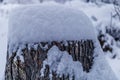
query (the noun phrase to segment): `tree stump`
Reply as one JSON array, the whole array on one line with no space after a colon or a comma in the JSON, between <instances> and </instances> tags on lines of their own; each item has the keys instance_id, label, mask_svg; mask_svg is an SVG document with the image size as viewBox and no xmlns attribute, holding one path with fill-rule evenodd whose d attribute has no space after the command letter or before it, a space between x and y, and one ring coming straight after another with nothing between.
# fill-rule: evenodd
<instances>
[{"instance_id":1,"label":"tree stump","mask_svg":"<svg viewBox=\"0 0 120 80\"><path fill-rule=\"evenodd\" d=\"M11 56L9 50L9 44L8 46L7 57L7 61L5 75L5 80L50 80L49 75L49 67L47 64L44 74L46 74L42 77L39 75L41 75L40 71L43 66L43 62L47 57L47 53L50 48L55 45L62 51L67 51L72 57L74 61L78 61L81 62L84 71L89 72L90 68L91 69L93 62L94 45L92 40L85 40L75 41L70 40L66 41L57 41L47 42L33 43L31 47L30 45L29 47L29 42L28 44L24 44L25 46L23 50L22 48L22 53L20 54L17 53L20 47L18 45L16 51L11 53ZM62 77L58 77L56 73L57 72L52 72L53 78L52 76L52 80L69 80L69 75L67 76L63 75ZM34 46L37 45L36 50L33 46ZM73 75L73 80L74 80L74 76Z\"/></svg>"}]
</instances>

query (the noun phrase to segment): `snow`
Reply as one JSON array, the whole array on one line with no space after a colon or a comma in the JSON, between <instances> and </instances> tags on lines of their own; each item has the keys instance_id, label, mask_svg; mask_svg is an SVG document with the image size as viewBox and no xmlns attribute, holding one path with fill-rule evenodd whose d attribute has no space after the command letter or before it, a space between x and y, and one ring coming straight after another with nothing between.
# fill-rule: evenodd
<instances>
[{"instance_id":1,"label":"snow","mask_svg":"<svg viewBox=\"0 0 120 80\"><path fill-rule=\"evenodd\" d=\"M69 6L71 8L77 9L83 11L92 21L94 25L94 27L102 25L104 27L105 25L109 25L110 21L110 18L111 12L114 13L114 9L113 11L114 8L112 4L107 4L107 5L102 3L97 5L92 3L85 3L77 0L73 0L73 1L67 3L65 6ZM4 70L5 65L6 53L5 55L7 48L6 50L7 46L7 17L4 16L6 16L5 14L9 12L10 9L11 11L11 7L15 6L17 4L11 5L6 5L4 6L0 4L0 7L1 8L2 8L2 11L1 9L0 10L0 57L1 55L0 60L0 80L3 80ZM118 79L119 80L120 80L120 75L119 77L120 73L120 61L119 57L116 59L111 59L108 55L104 55L101 57L105 56L107 57L106 59L111 67L113 71ZM93 78L91 80L95 80L94 78L96 77L95 75L90 75L92 76L88 76ZM119 52L120 49L119 48L115 48L117 49L116 51L119 55L120 50ZM119 23L118 21L114 21L115 23L113 24L117 25ZM102 59L103 64L102 62L103 66L104 65L103 62L104 64L104 59ZM5 9L9 9L4 12L5 11L3 11ZM46 2L46 4L50 4L48 3ZM97 65L100 66L102 65ZM101 69L103 68L98 68ZM93 72L94 74L94 69ZM111 73L113 72L108 72ZM106 75L109 76L111 75ZM117 79L112 79L115 80ZM111 54L110 52L109 54ZM96 62L97 64L97 61Z\"/></svg>"},{"instance_id":2,"label":"snow","mask_svg":"<svg viewBox=\"0 0 120 80\"><path fill-rule=\"evenodd\" d=\"M60 5L51 5L45 4L47 5L34 6L23 6L14 10L10 17L9 24L9 33L8 38L9 36L8 44L9 42L10 47L16 47L14 46L15 44L26 43L38 42L45 41L51 41L58 40L56 41L69 40L75 40L88 39L92 39L97 46L95 46L97 50L97 52L93 54L95 58L93 67L90 72L91 73L87 73L83 72L81 64L78 62L74 62L72 58L67 52L63 52L59 51L57 47L55 47L51 48L48 52L48 57L44 62L43 67L41 71L42 76L44 76L44 72L43 74L46 65L49 65L50 67L50 78L52 78L52 71L54 71L61 77L63 74L67 76L69 73L71 79L74 74L75 76L75 80L83 79L94 80L117 80L114 74L106 61L103 56L103 51L102 53L99 43L98 45L97 37L95 34L95 32L92 24L88 17L82 12L78 10L70 8L65 7Z\"/></svg>"},{"instance_id":3,"label":"snow","mask_svg":"<svg viewBox=\"0 0 120 80\"><path fill-rule=\"evenodd\" d=\"M87 79L90 80L118 80L116 76L109 65L108 62L103 54L102 55L103 51L102 52L101 48L97 47L97 44L96 47L94 51L94 54L100 54L97 56L95 56L94 61L93 67L92 68L90 72L90 73L87 74Z\"/></svg>"},{"instance_id":4,"label":"snow","mask_svg":"<svg viewBox=\"0 0 120 80\"><path fill-rule=\"evenodd\" d=\"M118 79L119 79L120 75L120 59L115 58L117 59L112 59L107 56L106 57L106 58L110 65L115 74Z\"/></svg>"},{"instance_id":5,"label":"snow","mask_svg":"<svg viewBox=\"0 0 120 80\"><path fill-rule=\"evenodd\" d=\"M97 28L102 29L103 33L105 32L105 28L106 26L110 26L111 23L114 27L120 27L119 22L119 20L115 18L116 19L112 19L112 24L111 21L111 15L114 15L115 13L114 6L113 4L109 4L99 3L97 5L93 3L85 3L80 1L74 0L73 2L72 0L69 4L69 2L64 5L71 7L72 8L74 8L80 10L82 10L85 14L86 12L86 14L91 20L95 28ZM120 60L119 58L120 56L120 48L116 46L117 45L119 45L119 42L115 42L115 45L114 47L113 45L114 51L113 53L104 53L109 55L104 55L108 58L105 60L107 60L110 66L116 75L116 76L118 79L119 80L120 80L120 75L119 77L120 73L120 64L119 66L120 62L119 64ZM113 55L116 54L117 59L112 59L111 56ZM116 67L117 65L117 69ZM115 80L114 78L113 80Z\"/></svg>"},{"instance_id":6,"label":"snow","mask_svg":"<svg viewBox=\"0 0 120 80\"><path fill-rule=\"evenodd\" d=\"M69 40L73 40L90 39L95 40L96 38L94 37L95 35L93 26L90 20L89 19L83 12L73 9L61 6L62 5L50 5L46 4L46 5L23 6L14 10L10 17L9 22L9 36L8 34L9 40L9 45L13 45L19 43L17 44L23 43L47 41L52 41L57 40L55 41Z\"/></svg>"},{"instance_id":7,"label":"snow","mask_svg":"<svg viewBox=\"0 0 120 80\"><path fill-rule=\"evenodd\" d=\"M73 59L71 55L69 55L69 53L65 51L61 51L57 48L59 47L54 46L48 51L47 55L47 59L43 61L43 67L40 72L41 72L41 76L44 76L44 72L47 64L48 66L49 64L50 70L49 69L50 73L49 75L51 79L52 80L52 72L56 72L59 77L60 77L64 74L67 77L68 74L70 76L70 80L72 80L72 77L75 76L75 80L117 80L117 79L113 72L111 68L108 64L107 61L102 53L103 53L101 49L102 48L96 47L94 52L96 52L93 54L99 54L94 57L95 58L94 61L93 66L89 73L84 72L82 66L82 64L81 63L77 61L73 61Z\"/></svg>"},{"instance_id":8,"label":"snow","mask_svg":"<svg viewBox=\"0 0 120 80\"><path fill-rule=\"evenodd\" d=\"M75 0L76 1L72 1L70 5L70 3L66 3L66 6L71 6L69 7L75 8L79 10L82 10L85 14L86 12L86 15L90 17L94 24L94 20L92 20L92 16L94 16L97 20L97 22L101 22L105 24L110 24L111 17L111 13L115 14L114 13L114 5L110 4L106 4L102 3L97 5L93 3L89 3L87 4L83 2Z\"/></svg>"},{"instance_id":9,"label":"snow","mask_svg":"<svg viewBox=\"0 0 120 80\"><path fill-rule=\"evenodd\" d=\"M54 46L48 51L47 57L48 55L47 59L43 62L43 68L41 70L41 76L44 76L44 72L46 64L47 65L49 65L50 69L50 74L49 75L52 75L52 72L56 72L59 77L62 77L63 74L67 77L69 73L70 80L72 80L72 79L75 74L75 80L79 80L82 79L83 80L83 76L84 72L83 71L82 64L81 63L77 61L73 61L73 59L71 55L69 55L69 53L65 51L63 51L63 52L58 49L58 47ZM51 80L52 80L52 76L51 76Z\"/></svg>"},{"instance_id":10,"label":"snow","mask_svg":"<svg viewBox=\"0 0 120 80\"><path fill-rule=\"evenodd\" d=\"M6 18L2 17L0 17L0 80L3 80L4 76L3 78L4 74L5 66L6 61L6 57L7 45L7 25L9 24L4 24L8 22L8 20Z\"/></svg>"}]
</instances>

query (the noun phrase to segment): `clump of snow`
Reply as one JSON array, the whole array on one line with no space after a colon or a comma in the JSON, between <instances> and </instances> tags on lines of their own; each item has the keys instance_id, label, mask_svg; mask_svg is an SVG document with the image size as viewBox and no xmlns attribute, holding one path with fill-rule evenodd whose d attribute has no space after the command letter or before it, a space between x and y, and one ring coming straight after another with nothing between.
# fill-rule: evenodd
<instances>
[{"instance_id":1,"label":"clump of snow","mask_svg":"<svg viewBox=\"0 0 120 80\"><path fill-rule=\"evenodd\" d=\"M82 79L83 80L84 76L83 67L82 69L82 64L81 63L77 61L73 61L73 59L71 55L69 55L69 53L65 51L61 51L57 48L59 47L53 46L48 52L47 57L48 55L47 59L43 62L43 68L41 70L41 76L44 76L44 71L46 67L44 66L49 65L50 69L50 74L49 75L52 75L52 72L56 72L59 77L62 77L63 73L66 77L69 75L70 80L73 78L74 75L75 79L76 80L81 80ZM52 76L51 76L51 80L52 80Z\"/></svg>"},{"instance_id":2,"label":"clump of snow","mask_svg":"<svg viewBox=\"0 0 120 80\"><path fill-rule=\"evenodd\" d=\"M94 58L94 62L92 68L89 73L84 72L82 66L82 64L81 63L77 61L73 61L73 59L71 55L69 55L69 53L64 51L60 51L56 46L54 46L48 51L47 58L47 59L43 61L43 67L40 72L41 72L41 76L44 76L44 72L47 64L50 68L50 73L49 75L51 79L52 80L52 72L56 72L59 77L62 77L63 73L66 77L67 76L69 75L70 79L72 79L74 75L75 79L76 80L117 80L117 79L112 70L105 59L104 55L102 53L101 49L99 47L95 48L94 54L98 54L100 55L95 55Z\"/></svg>"},{"instance_id":3,"label":"clump of snow","mask_svg":"<svg viewBox=\"0 0 120 80\"><path fill-rule=\"evenodd\" d=\"M73 40L90 39L94 40L96 39L95 36L94 29L92 24L88 17L81 11L80 11L66 7L56 4L58 5L51 5L45 4L47 5L41 5L23 6L14 10L10 17L9 22L9 36L8 34L9 40L8 38L9 45L13 45L17 43L28 43L44 41L50 41L57 40L55 41L69 40Z\"/></svg>"}]
</instances>

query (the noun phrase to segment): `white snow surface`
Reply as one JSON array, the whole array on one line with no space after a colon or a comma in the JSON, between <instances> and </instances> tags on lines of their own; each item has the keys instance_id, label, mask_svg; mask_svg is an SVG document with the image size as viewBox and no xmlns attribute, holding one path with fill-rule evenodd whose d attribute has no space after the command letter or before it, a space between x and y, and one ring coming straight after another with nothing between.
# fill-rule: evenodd
<instances>
[{"instance_id":1,"label":"white snow surface","mask_svg":"<svg viewBox=\"0 0 120 80\"><path fill-rule=\"evenodd\" d=\"M94 54L98 54L98 57L97 55L95 56L94 57L94 61L93 59L94 62L91 70L88 74L87 72L87 80L118 80L116 76L109 65L107 60L106 60L104 55L102 53L104 52L101 50L102 49L97 46L99 45L95 45L96 47L94 51Z\"/></svg>"},{"instance_id":2,"label":"white snow surface","mask_svg":"<svg viewBox=\"0 0 120 80\"><path fill-rule=\"evenodd\" d=\"M6 17L1 16L2 15L4 14L2 14L3 12L1 14L1 11L0 11L0 79L1 80L5 79L4 78L4 73L6 61L6 57L7 47L7 30L8 24L4 24L7 23L8 23L8 19L4 18ZM1 8L0 6L0 10L1 10Z\"/></svg>"},{"instance_id":3,"label":"white snow surface","mask_svg":"<svg viewBox=\"0 0 120 80\"><path fill-rule=\"evenodd\" d=\"M7 45L7 24L3 24L8 22L8 20L2 17L0 17L0 30L1 28L0 35L0 80L3 80L4 79L3 75L4 76L5 65L6 63L6 59Z\"/></svg>"},{"instance_id":4,"label":"white snow surface","mask_svg":"<svg viewBox=\"0 0 120 80\"><path fill-rule=\"evenodd\" d=\"M51 5L45 4L43 5L39 5L27 6L23 6L14 10L10 17L9 22L9 36L8 34L9 39L8 41L10 46L11 44L13 45L17 43L24 43L46 41L50 41L57 40L55 41L68 40L76 40L87 39L91 39L95 40L96 39L93 26L91 22L87 16L81 11L65 7L61 5Z\"/></svg>"},{"instance_id":5,"label":"white snow surface","mask_svg":"<svg viewBox=\"0 0 120 80\"><path fill-rule=\"evenodd\" d=\"M120 59L115 58L117 59L112 59L108 57L110 56L106 56L106 58L110 65L113 71L118 79L119 80L120 80Z\"/></svg>"}]
</instances>

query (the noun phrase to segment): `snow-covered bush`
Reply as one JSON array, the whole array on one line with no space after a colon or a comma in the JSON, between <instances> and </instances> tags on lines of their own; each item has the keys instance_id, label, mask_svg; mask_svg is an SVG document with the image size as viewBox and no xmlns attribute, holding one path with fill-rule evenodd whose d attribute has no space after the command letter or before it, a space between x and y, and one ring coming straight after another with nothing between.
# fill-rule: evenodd
<instances>
[{"instance_id":1,"label":"snow-covered bush","mask_svg":"<svg viewBox=\"0 0 120 80\"><path fill-rule=\"evenodd\" d=\"M99 31L98 34L98 39L100 43L103 50L103 51L107 52L108 51L112 52L113 48L112 50L112 44L111 46L112 42L112 41L110 37L109 38L109 34L105 33L102 33L102 31Z\"/></svg>"},{"instance_id":2,"label":"snow-covered bush","mask_svg":"<svg viewBox=\"0 0 120 80\"><path fill-rule=\"evenodd\" d=\"M120 28L119 27L115 28L117 27L107 27L106 29L106 33L107 33L113 37L115 41L120 41Z\"/></svg>"},{"instance_id":3,"label":"snow-covered bush","mask_svg":"<svg viewBox=\"0 0 120 80\"><path fill-rule=\"evenodd\" d=\"M116 25L118 26L112 24L112 25L108 27L107 25L104 29L103 31L103 29L99 29L97 30L98 32L98 39L104 52L109 52L107 51L111 52L112 56L110 56L114 58L119 57L119 52L115 52L118 51L116 50L120 48L119 44L120 42L120 28L119 27L120 25Z\"/></svg>"}]
</instances>

